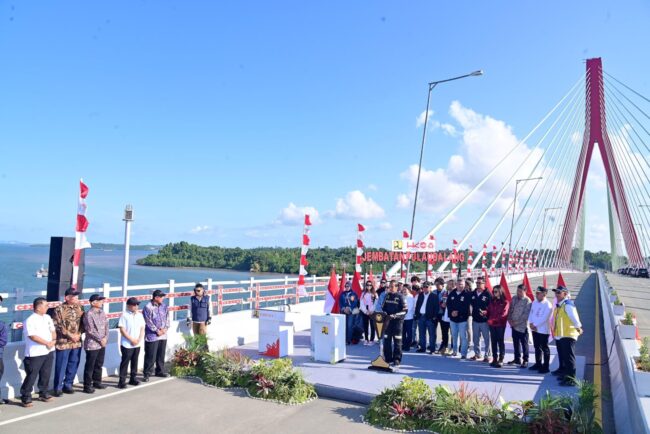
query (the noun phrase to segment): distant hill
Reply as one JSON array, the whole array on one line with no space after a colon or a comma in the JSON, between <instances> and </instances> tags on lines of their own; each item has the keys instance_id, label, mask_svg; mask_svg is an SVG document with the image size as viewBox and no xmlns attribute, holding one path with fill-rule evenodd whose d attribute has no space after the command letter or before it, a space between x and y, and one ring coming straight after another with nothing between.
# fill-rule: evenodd
<instances>
[{"instance_id":1,"label":"distant hill","mask_svg":"<svg viewBox=\"0 0 650 434\"><path fill-rule=\"evenodd\" d=\"M92 249L105 250L124 250L123 244L103 243L91 243ZM159 250L162 246L154 245L131 245L131 250L148 250L155 251ZM30 246L37 247L49 247L49 244L33 244Z\"/></svg>"}]
</instances>

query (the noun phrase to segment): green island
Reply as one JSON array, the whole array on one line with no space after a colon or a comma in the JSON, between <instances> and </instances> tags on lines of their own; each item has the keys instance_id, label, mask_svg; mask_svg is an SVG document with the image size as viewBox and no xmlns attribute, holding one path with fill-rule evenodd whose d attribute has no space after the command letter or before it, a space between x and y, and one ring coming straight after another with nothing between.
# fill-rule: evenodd
<instances>
[{"instance_id":1,"label":"green island","mask_svg":"<svg viewBox=\"0 0 650 434\"><path fill-rule=\"evenodd\" d=\"M299 268L300 248L262 247L247 249L215 246L205 247L182 241L175 243L170 243L162 247L155 253L137 260L137 265L169 267L191 267L225 269L256 272L267 272L289 274L297 274ZM339 272L342 268L343 264L347 264L347 271L353 270L356 251L355 247L342 247L338 248L324 247L310 248L307 257L309 264L307 269L310 274L322 276L329 274L331 266L335 264ZM585 263L600 268L609 268L609 254L605 252L592 253L585 250ZM381 274L384 266L389 267L394 265L390 262L373 262L373 274ZM419 262L413 262L410 269L419 272L424 271L426 264ZM367 246L366 250L374 250L386 252L386 249L375 249ZM371 271L367 263L363 265L364 272ZM459 268L465 268L466 262L459 263ZM474 257L478 258L478 252L474 252Z\"/></svg>"}]
</instances>

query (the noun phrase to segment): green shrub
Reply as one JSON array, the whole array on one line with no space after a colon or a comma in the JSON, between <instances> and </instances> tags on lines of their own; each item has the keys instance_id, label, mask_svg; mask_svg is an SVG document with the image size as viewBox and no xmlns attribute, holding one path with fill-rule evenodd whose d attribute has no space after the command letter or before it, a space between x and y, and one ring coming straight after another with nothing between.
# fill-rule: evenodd
<instances>
[{"instance_id":1,"label":"green shrub","mask_svg":"<svg viewBox=\"0 0 650 434\"><path fill-rule=\"evenodd\" d=\"M619 296L617 296L614 302L614 305L622 305L622 303L618 297Z\"/></svg>"},{"instance_id":2,"label":"green shrub","mask_svg":"<svg viewBox=\"0 0 650 434\"><path fill-rule=\"evenodd\" d=\"M650 372L650 354L649 341L648 337L644 337L641 346L639 350L639 356L637 359L637 368L643 371Z\"/></svg>"},{"instance_id":3,"label":"green shrub","mask_svg":"<svg viewBox=\"0 0 650 434\"><path fill-rule=\"evenodd\" d=\"M224 349L219 351L211 353L207 353L203 355L201 363L203 374L202 378L206 383L214 386L226 388L233 387L247 387L250 381L249 371L252 363L251 359L245 356L238 351L228 349Z\"/></svg>"},{"instance_id":4,"label":"green shrub","mask_svg":"<svg viewBox=\"0 0 650 434\"><path fill-rule=\"evenodd\" d=\"M251 366L250 373L250 380L247 388L249 393L253 396L268 399L277 400L286 403L302 403L317 396L313 385L306 382L301 372L293 367L291 358L282 358L284 359L264 360L258 360Z\"/></svg>"},{"instance_id":5,"label":"green shrub","mask_svg":"<svg viewBox=\"0 0 650 434\"><path fill-rule=\"evenodd\" d=\"M171 374L178 377L199 375L201 368L200 363L203 356L208 350L207 339L207 335L184 335L185 345L175 351L172 360Z\"/></svg>"},{"instance_id":6,"label":"green shrub","mask_svg":"<svg viewBox=\"0 0 650 434\"><path fill-rule=\"evenodd\" d=\"M368 422L374 425L396 429L412 430L429 428L431 423L434 395L432 390L423 380L404 377L400 384L394 387L384 389L371 403L366 415Z\"/></svg>"},{"instance_id":7,"label":"green shrub","mask_svg":"<svg viewBox=\"0 0 650 434\"><path fill-rule=\"evenodd\" d=\"M610 293L610 295L617 296L617 292L618 291L614 290Z\"/></svg>"},{"instance_id":8,"label":"green shrub","mask_svg":"<svg viewBox=\"0 0 650 434\"><path fill-rule=\"evenodd\" d=\"M622 324L625 325L634 325L634 317L632 313L630 312L626 312L624 317L621 321Z\"/></svg>"}]
</instances>

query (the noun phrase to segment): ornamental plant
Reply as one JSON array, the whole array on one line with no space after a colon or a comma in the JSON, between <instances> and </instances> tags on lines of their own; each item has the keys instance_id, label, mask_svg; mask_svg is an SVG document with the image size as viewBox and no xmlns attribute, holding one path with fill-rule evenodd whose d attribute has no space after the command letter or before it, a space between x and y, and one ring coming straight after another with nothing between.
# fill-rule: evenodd
<instances>
[{"instance_id":1,"label":"ornamental plant","mask_svg":"<svg viewBox=\"0 0 650 434\"><path fill-rule=\"evenodd\" d=\"M614 305L622 305L622 303L618 297L619 296L617 296L614 302Z\"/></svg>"},{"instance_id":2,"label":"ornamental plant","mask_svg":"<svg viewBox=\"0 0 650 434\"><path fill-rule=\"evenodd\" d=\"M628 326L634 325L634 317L632 313L631 312L626 312L624 318L621 320L621 324L626 325L630 325Z\"/></svg>"},{"instance_id":3,"label":"ornamental plant","mask_svg":"<svg viewBox=\"0 0 650 434\"><path fill-rule=\"evenodd\" d=\"M185 343L183 347L177 349L173 355L171 371L172 375L177 376L192 376L197 375L200 368L200 364L202 357L208 352L207 335L184 335Z\"/></svg>"},{"instance_id":4,"label":"ornamental plant","mask_svg":"<svg viewBox=\"0 0 650 434\"><path fill-rule=\"evenodd\" d=\"M649 341L648 337L644 337L642 343L642 344L639 350L639 356L636 360L638 369L643 371L650 372L650 354Z\"/></svg>"}]
</instances>

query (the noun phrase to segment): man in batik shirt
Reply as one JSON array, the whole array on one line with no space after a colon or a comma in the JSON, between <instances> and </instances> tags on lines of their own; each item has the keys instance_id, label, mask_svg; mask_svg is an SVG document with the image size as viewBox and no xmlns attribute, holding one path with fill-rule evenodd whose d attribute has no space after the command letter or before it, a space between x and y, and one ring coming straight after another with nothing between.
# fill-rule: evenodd
<instances>
[{"instance_id":1,"label":"man in batik shirt","mask_svg":"<svg viewBox=\"0 0 650 434\"><path fill-rule=\"evenodd\" d=\"M164 372L164 366L167 338L167 333L170 323L167 305L163 302L165 295L161 290L155 290L152 295L152 300L147 304L143 310L143 314L145 322L145 349L144 374L143 381L148 382L153 370L155 361L155 376L160 377L167 377L170 375Z\"/></svg>"}]
</instances>

